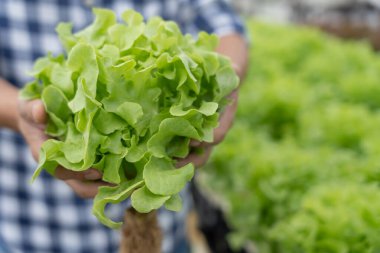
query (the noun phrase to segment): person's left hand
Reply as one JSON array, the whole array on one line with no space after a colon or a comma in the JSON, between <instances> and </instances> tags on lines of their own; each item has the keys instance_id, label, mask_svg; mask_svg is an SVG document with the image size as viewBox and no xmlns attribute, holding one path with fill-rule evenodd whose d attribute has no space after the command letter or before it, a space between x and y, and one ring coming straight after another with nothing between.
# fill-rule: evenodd
<instances>
[{"instance_id":1,"label":"person's left hand","mask_svg":"<svg viewBox=\"0 0 380 253\"><path fill-rule=\"evenodd\" d=\"M238 99L238 89L235 89L227 98L231 100L231 102L225 109L222 113L219 120L219 125L214 131L214 141L210 143L206 142L191 141L190 146L194 148L203 148L203 152L200 154L194 152L190 153L187 157L182 159L178 159L176 165L178 168L183 166L189 163L193 163L196 168L202 167L207 161L211 153L213 147L223 141L228 131L232 126L235 115L237 109Z\"/></svg>"}]
</instances>

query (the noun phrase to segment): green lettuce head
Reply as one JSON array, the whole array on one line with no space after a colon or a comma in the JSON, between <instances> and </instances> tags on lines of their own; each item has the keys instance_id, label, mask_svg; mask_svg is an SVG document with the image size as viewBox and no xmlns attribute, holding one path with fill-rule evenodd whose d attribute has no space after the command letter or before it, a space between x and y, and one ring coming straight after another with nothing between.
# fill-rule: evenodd
<instances>
[{"instance_id":1,"label":"green lettuce head","mask_svg":"<svg viewBox=\"0 0 380 253\"><path fill-rule=\"evenodd\" d=\"M104 211L106 205L118 203L130 197L132 205L137 211L144 213L157 209L164 205L167 209L177 211L181 209L181 201L179 193L193 176L195 167L191 164L175 169L175 158L185 158L189 153L189 143L191 139L210 142L213 138L213 130L218 124L219 113L228 102L225 97L237 87L238 79L228 59L214 52L218 40L216 36L201 32L196 40L191 36L182 34L176 23L156 17L145 23L142 16L135 11L127 10L121 16L122 22L118 23L114 13L106 9L94 9L95 19L93 23L81 31L72 34L72 24L62 23L57 26L58 35L66 51L65 55L54 56L49 55L36 61L32 74L35 80L27 84L21 93L22 99L41 99L49 116L46 133L55 138L46 141L41 148L39 164L33 179L44 169L53 175L55 168L59 165L73 171L83 171L93 167L103 173L103 180L114 185L101 187L94 201L93 214L104 224L113 228L119 228L122 223L113 221L106 217Z\"/></svg>"}]
</instances>

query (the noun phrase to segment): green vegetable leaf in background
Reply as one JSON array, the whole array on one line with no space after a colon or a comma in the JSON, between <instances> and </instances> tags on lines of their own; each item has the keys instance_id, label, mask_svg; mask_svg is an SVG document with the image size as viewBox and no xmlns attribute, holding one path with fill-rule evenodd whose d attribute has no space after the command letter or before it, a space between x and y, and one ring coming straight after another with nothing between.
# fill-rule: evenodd
<instances>
[{"instance_id":1,"label":"green vegetable leaf in background","mask_svg":"<svg viewBox=\"0 0 380 253\"><path fill-rule=\"evenodd\" d=\"M249 34L254 46L250 52L251 66L247 72L247 78L240 91L238 112L233 127L222 144L216 147L208 166L200 172L200 184L213 194L214 199L221 199L227 219L234 231L227 237L236 249L249 245L258 253L380 253L380 190L379 186L380 178L379 168L380 160L380 89L379 80L380 58L378 53L373 51L366 42L343 41L303 26L267 24L255 21L248 21ZM222 68L216 71L220 83L233 78ZM224 93L215 89L215 94L228 93L229 86Z\"/></svg>"}]
</instances>

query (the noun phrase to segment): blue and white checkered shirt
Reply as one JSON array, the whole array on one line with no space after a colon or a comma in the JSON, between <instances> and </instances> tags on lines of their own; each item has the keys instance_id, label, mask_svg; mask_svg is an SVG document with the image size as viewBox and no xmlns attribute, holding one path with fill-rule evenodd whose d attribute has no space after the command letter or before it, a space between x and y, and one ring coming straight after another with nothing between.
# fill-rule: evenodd
<instances>
[{"instance_id":1,"label":"blue and white checkered shirt","mask_svg":"<svg viewBox=\"0 0 380 253\"><path fill-rule=\"evenodd\" d=\"M116 252L119 244L119 232L102 226L91 213L92 201L81 199L63 182L44 174L31 185L30 180L36 165L22 137L10 130L0 129L0 250L7 248L5 252L40 253L58 253L62 252L73 253L79 252L100 253ZM75 0L0 0L0 77L21 88L30 78L26 75L36 58L46 55L48 51L58 55L62 50L54 28L60 21L73 22L75 32L91 23L93 18L91 11L91 6L99 6L112 9L119 13L130 7L140 12L147 18L157 15L177 22L185 33L196 34L200 29L220 35L232 33L243 33L242 23L227 3L221 0ZM160 209L159 218L164 234L163 252L173 252L180 253L185 241L184 220L190 205L188 201L181 213L174 213ZM126 206L119 205L108 208L109 216L116 220L122 220Z\"/></svg>"}]
</instances>

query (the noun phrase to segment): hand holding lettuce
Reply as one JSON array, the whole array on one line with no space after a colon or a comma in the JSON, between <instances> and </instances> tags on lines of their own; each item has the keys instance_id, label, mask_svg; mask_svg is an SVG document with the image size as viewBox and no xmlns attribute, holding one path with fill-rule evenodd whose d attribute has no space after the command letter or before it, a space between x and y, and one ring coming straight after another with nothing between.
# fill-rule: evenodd
<instances>
[{"instance_id":1,"label":"hand holding lettuce","mask_svg":"<svg viewBox=\"0 0 380 253\"><path fill-rule=\"evenodd\" d=\"M213 51L218 41L217 37L201 32L197 41L189 35L182 35L177 25L173 22L166 22L159 18L152 18L145 24L141 15L131 10L124 12L121 17L124 22L118 23L114 13L105 9L94 9L96 19L91 25L79 32L73 34L71 24L60 23L56 29L67 54L56 56L49 55L36 61L33 72L35 80L27 85L21 93L22 99L42 99L49 118L46 128L46 134L55 138L48 140L42 145L38 168L32 178L36 178L43 169L53 174L58 165L73 171L85 171L91 168L97 168L103 175L102 180L113 185L101 187L95 199L93 212L103 224L117 229L121 224L110 220L104 215L104 206L109 203L118 203L130 197L134 208L140 212L148 212L164 205L168 210L180 210L181 200L178 194L188 181L193 177L194 169L192 164L187 164L178 169L174 166L176 158L185 158L189 153L190 139L211 142L213 137L213 130L218 124L219 113L228 102L226 98L238 85L238 78L231 67L229 60Z\"/></svg>"}]
</instances>

